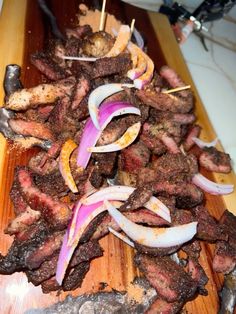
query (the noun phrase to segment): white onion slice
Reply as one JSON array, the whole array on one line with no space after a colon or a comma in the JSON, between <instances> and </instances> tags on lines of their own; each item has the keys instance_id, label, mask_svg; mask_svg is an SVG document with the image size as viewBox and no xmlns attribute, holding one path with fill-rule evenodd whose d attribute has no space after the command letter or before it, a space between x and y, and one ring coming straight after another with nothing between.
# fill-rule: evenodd
<instances>
[{"instance_id":1,"label":"white onion slice","mask_svg":"<svg viewBox=\"0 0 236 314\"><path fill-rule=\"evenodd\" d=\"M135 188L127 186L121 186L115 185L117 186L110 186L102 189L89 196L85 199L81 200L84 205L90 205L97 202L107 200L111 201L112 200L122 201L126 201L130 195L134 192ZM171 222L170 212L168 208L159 200L156 197L152 196L149 201L144 204L145 207L156 214L164 219L169 222Z\"/></svg>"},{"instance_id":2,"label":"white onion slice","mask_svg":"<svg viewBox=\"0 0 236 314\"><path fill-rule=\"evenodd\" d=\"M118 238L127 244L134 248L134 244L133 242L129 240L129 238L118 232L112 228L110 227L108 227L108 230Z\"/></svg>"},{"instance_id":3,"label":"white onion slice","mask_svg":"<svg viewBox=\"0 0 236 314\"><path fill-rule=\"evenodd\" d=\"M62 59L66 60L70 60L83 61L90 62L94 62L99 58L89 57L84 57L68 56L62 56Z\"/></svg>"},{"instance_id":4,"label":"white onion slice","mask_svg":"<svg viewBox=\"0 0 236 314\"><path fill-rule=\"evenodd\" d=\"M134 241L140 244L148 247L159 248L163 248L170 247L183 244L183 243L187 242L193 238L197 231L197 222L193 222L186 224L174 227L164 228L155 228L145 227L132 222L128 219L111 204L107 201L103 201L109 213L116 222L125 233Z\"/></svg>"},{"instance_id":5,"label":"white onion slice","mask_svg":"<svg viewBox=\"0 0 236 314\"><path fill-rule=\"evenodd\" d=\"M100 126L98 120L98 108L101 103L108 97L125 89L124 88L124 87L131 88L135 86L132 84L112 83L110 84L105 84L98 87L92 91L89 97L88 102L88 107L90 116L96 128L100 130Z\"/></svg>"},{"instance_id":6,"label":"white onion slice","mask_svg":"<svg viewBox=\"0 0 236 314\"><path fill-rule=\"evenodd\" d=\"M205 191L211 194L216 195L224 195L232 193L234 189L234 185L224 184L219 184L212 181L203 176L202 174L198 173L193 176L192 181L194 184L201 188Z\"/></svg>"},{"instance_id":7,"label":"white onion slice","mask_svg":"<svg viewBox=\"0 0 236 314\"><path fill-rule=\"evenodd\" d=\"M93 153L97 153L112 152L121 150L125 148L135 141L138 135L141 127L141 123L139 122L138 122L129 127L126 131L119 139L112 143L107 145L102 146L90 147L88 149L89 152Z\"/></svg>"},{"instance_id":8,"label":"white onion slice","mask_svg":"<svg viewBox=\"0 0 236 314\"><path fill-rule=\"evenodd\" d=\"M202 140L196 137L192 137L192 139L197 146L201 148L208 147L215 147L215 146L217 143L218 142L218 138L215 138L213 141L209 142L205 142Z\"/></svg>"}]
</instances>

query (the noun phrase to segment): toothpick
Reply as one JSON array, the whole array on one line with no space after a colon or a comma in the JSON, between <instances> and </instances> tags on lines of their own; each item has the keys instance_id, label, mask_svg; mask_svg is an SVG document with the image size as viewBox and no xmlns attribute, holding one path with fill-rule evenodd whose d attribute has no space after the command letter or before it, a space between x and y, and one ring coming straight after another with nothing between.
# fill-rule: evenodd
<instances>
[{"instance_id":1,"label":"toothpick","mask_svg":"<svg viewBox=\"0 0 236 314\"><path fill-rule=\"evenodd\" d=\"M132 34L134 29L135 19L132 19L132 20L130 28L131 36Z\"/></svg>"},{"instance_id":2,"label":"toothpick","mask_svg":"<svg viewBox=\"0 0 236 314\"><path fill-rule=\"evenodd\" d=\"M167 94L180 91L188 89L192 88L191 87L191 85L187 85L187 86L180 87L164 91L161 93Z\"/></svg>"},{"instance_id":3,"label":"toothpick","mask_svg":"<svg viewBox=\"0 0 236 314\"><path fill-rule=\"evenodd\" d=\"M103 0L101 15L100 20L99 31L103 31L105 22L105 12L106 0Z\"/></svg>"}]
</instances>

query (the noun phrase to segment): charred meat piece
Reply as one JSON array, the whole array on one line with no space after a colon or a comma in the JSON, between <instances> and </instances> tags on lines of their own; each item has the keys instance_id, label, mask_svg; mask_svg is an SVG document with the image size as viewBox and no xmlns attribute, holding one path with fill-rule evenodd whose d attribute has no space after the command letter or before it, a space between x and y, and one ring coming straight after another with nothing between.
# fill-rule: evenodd
<instances>
[{"instance_id":1,"label":"charred meat piece","mask_svg":"<svg viewBox=\"0 0 236 314\"><path fill-rule=\"evenodd\" d=\"M200 243L196 240L192 241L189 243L185 244L180 248L189 256L187 257L194 258L198 259L200 255L201 248Z\"/></svg>"},{"instance_id":2,"label":"charred meat piece","mask_svg":"<svg viewBox=\"0 0 236 314\"><path fill-rule=\"evenodd\" d=\"M99 31L99 32L92 33L86 37L84 41L83 40L82 50L85 55L98 58L103 56L107 54L111 49L114 43L114 41L110 34L107 34L109 33L103 31Z\"/></svg>"},{"instance_id":3,"label":"charred meat piece","mask_svg":"<svg viewBox=\"0 0 236 314\"><path fill-rule=\"evenodd\" d=\"M66 95L70 95L75 84L75 77L69 77L69 78L59 81L53 84L41 84L35 87L27 89L23 89L15 92L11 94L5 106L7 109L11 109L16 111L25 110L29 108L34 108L42 104L47 104L55 102L57 98L63 97Z\"/></svg>"},{"instance_id":4,"label":"charred meat piece","mask_svg":"<svg viewBox=\"0 0 236 314\"><path fill-rule=\"evenodd\" d=\"M195 144L195 143L193 139L194 137L198 138L200 134L201 130L201 128L200 126L195 124L196 125L191 126L188 131L184 141L183 144L183 148L184 146L185 151L189 151Z\"/></svg>"},{"instance_id":5,"label":"charred meat piece","mask_svg":"<svg viewBox=\"0 0 236 314\"><path fill-rule=\"evenodd\" d=\"M49 260L53 255L58 253L61 247L64 235L64 231L62 232L55 232L49 235L45 240L41 242L35 250L28 253L28 255L25 260L27 268L32 269L38 268L41 264L47 260Z\"/></svg>"},{"instance_id":6,"label":"charred meat piece","mask_svg":"<svg viewBox=\"0 0 236 314\"><path fill-rule=\"evenodd\" d=\"M115 74L120 74L127 73L127 72L131 67L131 60L129 55L125 53L122 53L116 57L108 58L104 57L99 59L95 61L92 68L92 72L90 74L93 79L101 77L109 76Z\"/></svg>"},{"instance_id":7,"label":"charred meat piece","mask_svg":"<svg viewBox=\"0 0 236 314\"><path fill-rule=\"evenodd\" d=\"M233 270L235 268L236 264L236 218L233 214L226 210L223 214L220 220L220 224L222 229L224 233L228 235L228 241L226 242L221 241L217 242L216 246L214 259L213 262L213 269L218 272L222 272L227 274Z\"/></svg>"},{"instance_id":8,"label":"charred meat piece","mask_svg":"<svg viewBox=\"0 0 236 314\"><path fill-rule=\"evenodd\" d=\"M156 289L159 296L165 300L169 302L184 302L195 294L197 286L189 274L185 272L183 268L175 263L171 258L167 257L160 257L156 258L141 254L136 254L134 260L137 267L143 272L145 276L152 286Z\"/></svg>"},{"instance_id":9,"label":"charred meat piece","mask_svg":"<svg viewBox=\"0 0 236 314\"><path fill-rule=\"evenodd\" d=\"M203 206L196 206L198 207L192 209L192 212L195 219L198 223L197 229L197 233L196 237L199 239L208 241L213 242L217 240L227 240L228 238L227 234L223 232L222 228L221 227L213 216L210 215L207 209Z\"/></svg>"},{"instance_id":10,"label":"charred meat piece","mask_svg":"<svg viewBox=\"0 0 236 314\"><path fill-rule=\"evenodd\" d=\"M52 141L54 140L54 136L51 130L44 124L38 122L32 121L27 121L20 119L10 119L9 121L9 125L13 131L17 134L19 134L25 136L30 136L46 140L50 140Z\"/></svg>"},{"instance_id":11,"label":"charred meat piece","mask_svg":"<svg viewBox=\"0 0 236 314\"><path fill-rule=\"evenodd\" d=\"M30 173L27 168L22 167L22 168L18 167L16 171L17 171L17 179L23 196L29 205L32 209L37 210L41 212L44 218L53 228L58 229L62 229L66 227L71 216L71 210L66 204L61 202L54 199L50 196L42 192L34 185L33 180Z\"/></svg>"},{"instance_id":12,"label":"charred meat piece","mask_svg":"<svg viewBox=\"0 0 236 314\"><path fill-rule=\"evenodd\" d=\"M52 130L57 136L60 140L64 141L68 139L69 138L73 138L77 130L77 124L76 120L72 118L69 114L70 107L71 105L70 99L68 96L62 97L64 98L59 99L57 103L51 113L50 112L49 120L48 120Z\"/></svg>"},{"instance_id":13,"label":"charred meat piece","mask_svg":"<svg viewBox=\"0 0 236 314\"><path fill-rule=\"evenodd\" d=\"M176 96L172 94L166 94L159 92L158 92L151 90L138 90L136 93L137 97L145 104L154 108L161 111L169 111L175 113L188 113L193 107L193 99L192 95L189 95L185 98Z\"/></svg>"},{"instance_id":14,"label":"charred meat piece","mask_svg":"<svg viewBox=\"0 0 236 314\"><path fill-rule=\"evenodd\" d=\"M89 241L84 244L80 245L77 247L75 252L70 263L69 268L72 268L79 264L83 262L89 261L94 258L97 257L102 256L103 252L98 242L94 241ZM56 274L56 270L58 258L58 254L53 256L50 260L43 262L39 268L34 270L28 270L26 273L29 281L33 283L36 286L40 284L44 281L50 278Z\"/></svg>"},{"instance_id":15,"label":"charred meat piece","mask_svg":"<svg viewBox=\"0 0 236 314\"><path fill-rule=\"evenodd\" d=\"M27 202L24 199L22 195L19 187L17 183L17 174L15 173L13 184L11 188L10 195L11 200L14 206L14 212L16 216L17 216L22 213L23 213L27 210L28 206Z\"/></svg>"},{"instance_id":16,"label":"charred meat piece","mask_svg":"<svg viewBox=\"0 0 236 314\"><path fill-rule=\"evenodd\" d=\"M148 164L150 157L150 152L146 146L141 142L136 143L138 144L133 144L131 145L127 148L121 151L120 160L120 166L121 170L122 170L133 173L134 172L138 172L139 169L144 167Z\"/></svg>"},{"instance_id":17,"label":"charred meat piece","mask_svg":"<svg viewBox=\"0 0 236 314\"><path fill-rule=\"evenodd\" d=\"M33 172L38 174L42 176L51 174L57 171L58 169L58 163L55 159L51 158L47 158L47 153L45 152L39 152L39 153L31 158L28 165L29 167ZM46 158L45 163L44 160L45 156Z\"/></svg>"},{"instance_id":18,"label":"charred meat piece","mask_svg":"<svg viewBox=\"0 0 236 314\"><path fill-rule=\"evenodd\" d=\"M193 155L184 155L181 153L175 154L167 153L158 158L152 162L152 167L156 172L159 177L160 173L162 177L168 179L174 178L177 174L185 174L190 177L190 181L192 176L197 173L198 173L198 166L196 157Z\"/></svg>"},{"instance_id":19,"label":"charred meat piece","mask_svg":"<svg viewBox=\"0 0 236 314\"><path fill-rule=\"evenodd\" d=\"M133 222L140 224L142 224L152 226L163 226L168 225L168 222L163 219L150 211L145 209L140 209L137 211L132 212L134 211L123 212L123 213L127 218ZM109 233L108 227L110 227L117 231L121 230L112 217L108 215L105 215L101 222L97 227L93 235L92 234L92 239L99 239Z\"/></svg>"},{"instance_id":20,"label":"charred meat piece","mask_svg":"<svg viewBox=\"0 0 236 314\"><path fill-rule=\"evenodd\" d=\"M90 86L89 80L83 76L81 76L78 80L73 94L73 98L71 108L74 110L78 108L80 104L83 99L87 94L89 92Z\"/></svg>"},{"instance_id":21,"label":"charred meat piece","mask_svg":"<svg viewBox=\"0 0 236 314\"><path fill-rule=\"evenodd\" d=\"M210 148L205 148L199 158L199 161L200 165L210 171L222 173L229 173L231 170L230 158L229 154L227 154L223 152L218 151L215 147L208 147Z\"/></svg>"},{"instance_id":22,"label":"charred meat piece","mask_svg":"<svg viewBox=\"0 0 236 314\"><path fill-rule=\"evenodd\" d=\"M65 182L60 173L58 169L57 171L53 172L52 173L43 175L41 173L40 175L35 173L33 175L34 181L36 185L41 191L42 192L48 195L50 195L54 197L60 197L64 196L69 193L68 192L69 190L65 183Z\"/></svg>"},{"instance_id":23,"label":"charred meat piece","mask_svg":"<svg viewBox=\"0 0 236 314\"><path fill-rule=\"evenodd\" d=\"M134 191L129 197L125 203L126 204L122 205L121 210L134 210L139 208L143 206L151 197L153 195L152 190L144 186L143 187L139 187L136 189Z\"/></svg>"},{"instance_id":24,"label":"charred meat piece","mask_svg":"<svg viewBox=\"0 0 236 314\"><path fill-rule=\"evenodd\" d=\"M86 274L89 270L90 266L90 262L83 262L79 264L69 272L68 276L65 277L62 286L64 291L67 291L74 290L82 285L83 280Z\"/></svg>"},{"instance_id":25,"label":"charred meat piece","mask_svg":"<svg viewBox=\"0 0 236 314\"><path fill-rule=\"evenodd\" d=\"M164 180L160 180L160 181L152 183L152 188L154 193L158 193L158 194L166 196L168 195L175 196L176 200L176 207L181 208L189 208L194 207L202 203L204 196L203 192L193 184L179 181L173 182Z\"/></svg>"},{"instance_id":26,"label":"charred meat piece","mask_svg":"<svg viewBox=\"0 0 236 314\"><path fill-rule=\"evenodd\" d=\"M139 254L146 254L149 256L159 257L166 256L170 255L174 253L178 250L179 250L180 246L174 246L166 248L154 248L145 246L140 244L136 242L134 242L134 245Z\"/></svg>"},{"instance_id":27,"label":"charred meat piece","mask_svg":"<svg viewBox=\"0 0 236 314\"><path fill-rule=\"evenodd\" d=\"M105 177L113 177L114 175L114 171L116 162L116 158L117 156L116 152L111 152L113 153L108 153L94 154L95 164L94 168L89 179L92 185L96 188L98 188L102 186L104 176Z\"/></svg>"},{"instance_id":28,"label":"charred meat piece","mask_svg":"<svg viewBox=\"0 0 236 314\"><path fill-rule=\"evenodd\" d=\"M55 81L65 78L66 74L67 74L65 70L62 68L55 62L50 58L50 56L42 52L40 52L32 55L31 56L31 63L42 73L48 78Z\"/></svg>"},{"instance_id":29,"label":"charred meat piece","mask_svg":"<svg viewBox=\"0 0 236 314\"><path fill-rule=\"evenodd\" d=\"M16 233L18 233L24 230L39 220L41 216L41 213L38 211L33 210L28 206L26 210L20 214L10 222L6 230L5 229L5 233L12 235Z\"/></svg>"},{"instance_id":30,"label":"charred meat piece","mask_svg":"<svg viewBox=\"0 0 236 314\"><path fill-rule=\"evenodd\" d=\"M58 284L55 277L53 277L47 280L42 283L42 289L43 293L48 293L52 291L63 290L65 291L74 290L82 285L83 280L90 267L90 263L88 262L82 262L73 269L70 270L70 272L65 278L63 282L62 287Z\"/></svg>"},{"instance_id":31,"label":"charred meat piece","mask_svg":"<svg viewBox=\"0 0 236 314\"><path fill-rule=\"evenodd\" d=\"M28 268L28 261L29 255L34 253L44 242L49 237L48 232L49 232L45 225L41 224L40 226L34 234L34 236L25 241L15 239L12 244L6 256L2 256L0 253L0 274L11 274L15 272L24 270ZM43 251L42 254L43 256Z\"/></svg>"},{"instance_id":32,"label":"charred meat piece","mask_svg":"<svg viewBox=\"0 0 236 314\"><path fill-rule=\"evenodd\" d=\"M190 273L192 278L197 284L199 292L202 295L207 295L208 293L206 289L205 288L206 283L207 285L208 279L208 278L204 270L196 258L190 258L188 261L188 272Z\"/></svg>"},{"instance_id":33,"label":"charred meat piece","mask_svg":"<svg viewBox=\"0 0 236 314\"><path fill-rule=\"evenodd\" d=\"M182 307L182 303L180 302L172 302L172 303L165 301L165 300L158 297L151 305L145 313L146 314L178 314Z\"/></svg>"}]
</instances>

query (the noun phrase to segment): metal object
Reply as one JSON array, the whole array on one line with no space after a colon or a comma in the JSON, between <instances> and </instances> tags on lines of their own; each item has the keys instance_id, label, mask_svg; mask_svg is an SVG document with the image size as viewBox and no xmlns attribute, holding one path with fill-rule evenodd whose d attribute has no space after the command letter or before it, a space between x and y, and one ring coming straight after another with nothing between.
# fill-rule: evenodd
<instances>
[{"instance_id":1,"label":"metal object","mask_svg":"<svg viewBox=\"0 0 236 314\"><path fill-rule=\"evenodd\" d=\"M23 86L20 80L21 70L20 66L16 64L9 64L11 65L7 65L6 68L4 79L4 89L6 97L7 97L14 92L18 90L23 88Z\"/></svg>"},{"instance_id":2,"label":"metal object","mask_svg":"<svg viewBox=\"0 0 236 314\"><path fill-rule=\"evenodd\" d=\"M49 21L51 28L52 34L57 38L64 41L65 39L65 37L60 30L57 24L56 18L53 14L52 12L48 7L45 0L38 0L38 3L41 9L47 17Z\"/></svg>"},{"instance_id":3,"label":"metal object","mask_svg":"<svg viewBox=\"0 0 236 314\"><path fill-rule=\"evenodd\" d=\"M119 292L114 290L111 292L99 292L91 294L85 294L77 297L73 297L69 296L62 302L58 303L53 306L49 308L41 309L35 309L29 310L24 314L53 314L55 313L72 314L116 314L120 313L125 314L140 314L145 313L148 308L157 296L155 289L150 286L146 279L142 278L136 278L132 284L133 285L133 289L137 288L137 291L143 291L140 303L130 297L127 292Z\"/></svg>"},{"instance_id":4,"label":"metal object","mask_svg":"<svg viewBox=\"0 0 236 314\"><path fill-rule=\"evenodd\" d=\"M218 314L233 314L234 312L235 307L236 303L236 268L229 274L225 275L224 284L223 288L220 295L221 297L221 306Z\"/></svg>"}]
</instances>

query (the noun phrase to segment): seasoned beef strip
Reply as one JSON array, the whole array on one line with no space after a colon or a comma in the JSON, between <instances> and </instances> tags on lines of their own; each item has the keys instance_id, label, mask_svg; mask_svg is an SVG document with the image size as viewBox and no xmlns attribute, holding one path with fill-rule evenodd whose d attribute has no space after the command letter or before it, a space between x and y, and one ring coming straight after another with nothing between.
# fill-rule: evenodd
<instances>
[{"instance_id":1,"label":"seasoned beef strip","mask_svg":"<svg viewBox=\"0 0 236 314\"><path fill-rule=\"evenodd\" d=\"M229 173L231 170L230 158L229 154L222 152L218 151L215 147L211 147L207 148L206 146L203 151L199 158L199 161L200 165L210 171L222 173Z\"/></svg>"},{"instance_id":2,"label":"seasoned beef strip","mask_svg":"<svg viewBox=\"0 0 236 314\"><path fill-rule=\"evenodd\" d=\"M222 229L224 233L228 235L228 241L221 241L217 242L215 251L215 255L213 261L213 269L218 272L228 273L230 272L235 268L236 264L236 217L232 213L227 210L226 209L220 220L220 224Z\"/></svg>"},{"instance_id":3,"label":"seasoned beef strip","mask_svg":"<svg viewBox=\"0 0 236 314\"><path fill-rule=\"evenodd\" d=\"M208 281L208 278L204 270L196 258L190 258L188 261L188 271L191 275L192 279L196 282L198 286L199 294L204 295L208 295L208 293L205 287Z\"/></svg>"},{"instance_id":4,"label":"seasoned beef strip","mask_svg":"<svg viewBox=\"0 0 236 314\"><path fill-rule=\"evenodd\" d=\"M71 210L66 204L61 202L54 199L50 196L42 192L34 185L32 177L29 171L26 167L18 167L16 170L18 175L17 179L23 196L29 205L32 209L37 210L41 212L44 218L54 229L58 229L60 230L66 228L71 215Z\"/></svg>"},{"instance_id":5,"label":"seasoned beef strip","mask_svg":"<svg viewBox=\"0 0 236 314\"><path fill-rule=\"evenodd\" d=\"M42 52L40 52L31 55L31 63L42 73L48 78L55 81L65 78L67 73L66 72L65 70L58 65L55 61L50 58L50 56Z\"/></svg>"},{"instance_id":6,"label":"seasoned beef strip","mask_svg":"<svg viewBox=\"0 0 236 314\"><path fill-rule=\"evenodd\" d=\"M178 314L181 309L183 305L181 302L174 302L170 303L159 297L152 303L152 304L145 313L146 314Z\"/></svg>"},{"instance_id":7,"label":"seasoned beef strip","mask_svg":"<svg viewBox=\"0 0 236 314\"><path fill-rule=\"evenodd\" d=\"M156 289L159 296L165 300L169 302L184 302L195 294L197 286L188 273L186 273L182 267L178 265L169 257L161 257L155 258L147 255L141 254L136 254L134 260L137 267L143 272L145 276L152 286Z\"/></svg>"},{"instance_id":8,"label":"seasoned beef strip","mask_svg":"<svg viewBox=\"0 0 236 314\"><path fill-rule=\"evenodd\" d=\"M102 256L103 252L103 251L97 241L89 241L84 244L80 245L77 247L71 260L68 268L72 268L79 264L83 262L89 261L94 258L97 257ZM56 274L56 270L58 259L58 253L51 258L51 259L44 262L43 262L39 268L32 270L28 270L26 273L29 282L30 281L31 282L36 286L40 284L44 281L50 278Z\"/></svg>"}]
</instances>

